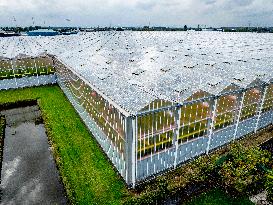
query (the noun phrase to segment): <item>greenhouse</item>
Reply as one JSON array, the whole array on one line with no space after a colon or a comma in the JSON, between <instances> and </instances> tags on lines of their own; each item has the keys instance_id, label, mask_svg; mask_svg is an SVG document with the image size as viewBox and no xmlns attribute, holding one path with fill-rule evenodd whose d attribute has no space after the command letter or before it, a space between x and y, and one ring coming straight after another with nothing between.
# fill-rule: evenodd
<instances>
[{"instance_id":1,"label":"greenhouse","mask_svg":"<svg viewBox=\"0 0 273 205\"><path fill-rule=\"evenodd\" d=\"M0 38L0 90L57 83L62 89L115 167L128 185L132 186L165 171L176 167L190 159L202 154L207 154L212 150L267 126L273 122L273 71L272 34L205 32L95 32L93 33L81 33L73 36Z\"/></svg>"}]
</instances>

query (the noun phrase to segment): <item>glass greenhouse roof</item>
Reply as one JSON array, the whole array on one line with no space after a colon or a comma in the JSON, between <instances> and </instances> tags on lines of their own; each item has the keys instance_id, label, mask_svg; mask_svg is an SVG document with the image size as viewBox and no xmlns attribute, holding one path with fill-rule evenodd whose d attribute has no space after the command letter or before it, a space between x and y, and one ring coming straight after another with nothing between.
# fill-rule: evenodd
<instances>
[{"instance_id":1,"label":"glass greenhouse roof","mask_svg":"<svg viewBox=\"0 0 273 205\"><path fill-rule=\"evenodd\" d=\"M34 57L46 53L56 56L59 60L127 111L132 114L136 113L155 100L160 99L176 103L182 102L195 93L201 90L214 95L219 93L232 84L245 88L257 79L266 82L272 81L273 75L273 34L241 33L203 32L131 32L104 32L82 33L76 35L48 37L23 37L0 38L0 58L16 58L24 56Z\"/></svg>"}]
</instances>

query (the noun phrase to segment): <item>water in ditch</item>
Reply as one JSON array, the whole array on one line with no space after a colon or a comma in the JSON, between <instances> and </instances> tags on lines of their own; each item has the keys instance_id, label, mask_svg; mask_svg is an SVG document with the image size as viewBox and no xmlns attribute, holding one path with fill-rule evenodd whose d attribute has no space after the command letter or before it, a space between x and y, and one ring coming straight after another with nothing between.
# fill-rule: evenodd
<instances>
[{"instance_id":1,"label":"water in ditch","mask_svg":"<svg viewBox=\"0 0 273 205\"><path fill-rule=\"evenodd\" d=\"M64 189L60 182L60 178L48 142L44 126L41 121L41 115L38 106L30 106L32 107L17 108L4 111L0 113L6 117L7 125L5 134L3 158L1 176L1 204L25 204L29 205L34 204L66 204L67 202Z\"/></svg>"}]
</instances>

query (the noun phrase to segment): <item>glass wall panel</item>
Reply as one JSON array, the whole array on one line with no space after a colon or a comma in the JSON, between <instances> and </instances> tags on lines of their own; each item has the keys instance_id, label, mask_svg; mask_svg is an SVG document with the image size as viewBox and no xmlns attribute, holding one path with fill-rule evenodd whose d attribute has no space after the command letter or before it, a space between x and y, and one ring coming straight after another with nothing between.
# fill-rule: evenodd
<instances>
[{"instance_id":1,"label":"glass wall panel","mask_svg":"<svg viewBox=\"0 0 273 205\"><path fill-rule=\"evenodd\" d=\"M237 101L237 96L235 95L229 95L225 96L222 96L218 98L217 103L216 113L215 117L214 126L214 130L222 129L223 128L234 123L237 107L236 105L240 103L238 102Z\"/></svg>"},{"instance_id":2,"label":"glass wall panel","mask_svg":"<svg viewBox=\"0 0 273 205\"><path fill-rule=\"evenodd\" d=\"M251 89L246 91L245 96L243 101L243 105L240 118L240 121L250 118L256 115L260 102L261 96L261 92L259 88L253 88Z\"/></svg>"},{"instance_id":3,"label":"glass wall panel","mask_svg":"<svg viewBox=\"0 0 273 205\"><path fill-rule=\"evenodd\" d=\"M210 116L210 106L209 102L204 101L206 102L200 102L192 104L184 105L181 108L181 113L180 124L178 142L180 143L188 141L198 137L203 136L207 134L207 130L208 120Z\"/></svg>"},{"instance_id":4,"label":"glass wall panel","mask_svg":"<svg viewBox=\"0 0 273 205\"><path fill-rule=\"evenodd\" d=\"M174 111L170 109L167 109L162 111L156 112L152 112L146 115L138 116L137 126L138 128L138 157L139 159L148 155L153 154L166 149L172 146L174 129L178 126L175 125Z\"/></svg>"},{"instance_id":5,"label":"glass wall panel","mask_svg":"<svg viewBox=\"0 0 273 205\"><path fill-rule=\"evenodd\" d=\"M265 96L264 102L262 110L262 112L267 112L271 110L273 110L273 84L270 84L268 87L267 92Z\"/></svg>"}]
</instances>

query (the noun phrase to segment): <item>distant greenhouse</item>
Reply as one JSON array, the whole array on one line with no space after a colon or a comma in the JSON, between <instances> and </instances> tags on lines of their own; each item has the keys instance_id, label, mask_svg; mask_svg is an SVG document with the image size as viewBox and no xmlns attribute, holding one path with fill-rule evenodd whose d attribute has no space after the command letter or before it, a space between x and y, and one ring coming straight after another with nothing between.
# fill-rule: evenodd
<instances>
[{"instance_id":1,"label":"distant greenhouse","mask_svg":"<svg viewBox=\"0 0 273 205\"><path fill-rule=\"evenodd\" d=\"M128 184L133 186L137 183L157 174L176 167L182 163L196 156L201 155L248 134L256 131L273 123L273 71L272 34L239 33L197 32L95 32L68 36L42 37L23 37L0 39L0 90L11 88L53 83L55 79L101 146L118 171ZM51 76L50 80L45 78Z\"/></svg>"},{"instance_id":2,"label":"distant greenhouse","mask_svg":"<svg viewBox=\"0 0 273 205\"><path fill-rule=\"evenodd\" d=\"M39 30L35 30L27 32L27 35L30 36L54 36L59 35L59 32L55 31L51 29L37 29Z\"/></svg>"}]
</instances>

